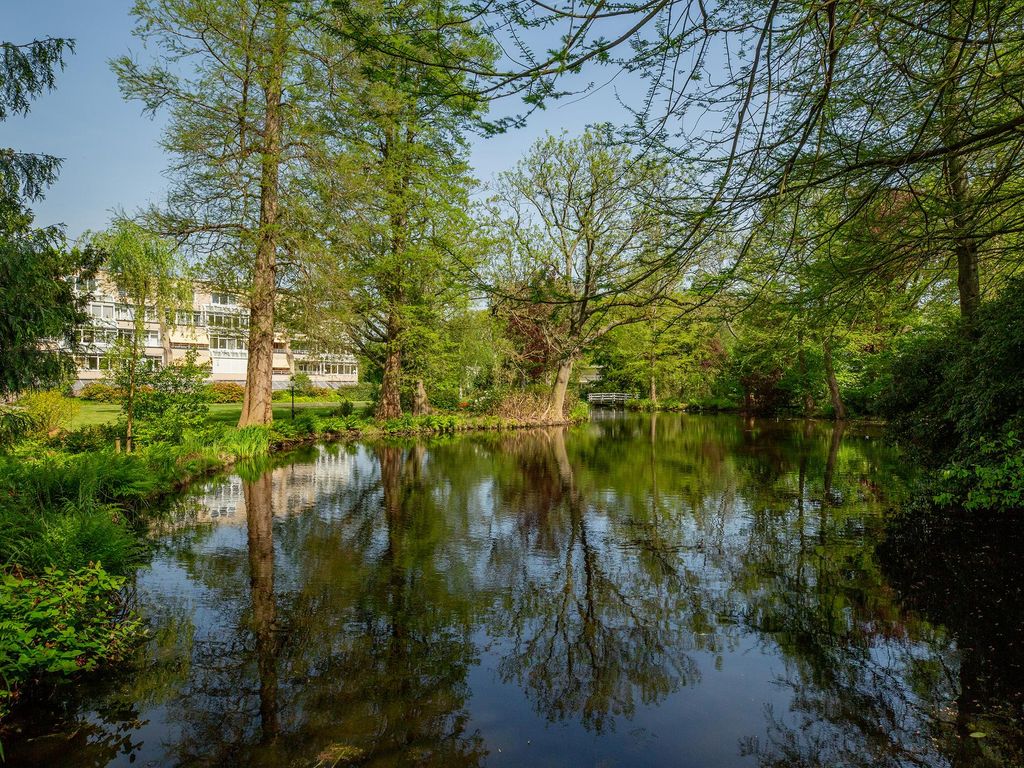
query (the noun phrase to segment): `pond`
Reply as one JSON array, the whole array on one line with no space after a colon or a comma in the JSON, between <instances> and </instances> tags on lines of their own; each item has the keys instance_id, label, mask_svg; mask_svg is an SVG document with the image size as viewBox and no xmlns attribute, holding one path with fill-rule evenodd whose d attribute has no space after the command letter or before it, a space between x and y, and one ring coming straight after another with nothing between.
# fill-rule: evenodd
<instances>
[{"instance_id":1,"label":"pond","mask_svg":"<svg viewBox=\"0 0 1024 768\"><path fill-rule=\"evenodd\" d=\"M151 637L130 669L32 703L6 747L9 765L544 766L986 766L1023 764L1022 588L1015 552L1023 551L1016 527L976 521L943 526L895 517L890 509L904 503L912 469L867 427L722 416L605 415L577 428L478 434L430 441L320 446L198 486L153 526L157 547L151 564L137 573L135 603L151 624Z\"/></svg>"}]
</instances>

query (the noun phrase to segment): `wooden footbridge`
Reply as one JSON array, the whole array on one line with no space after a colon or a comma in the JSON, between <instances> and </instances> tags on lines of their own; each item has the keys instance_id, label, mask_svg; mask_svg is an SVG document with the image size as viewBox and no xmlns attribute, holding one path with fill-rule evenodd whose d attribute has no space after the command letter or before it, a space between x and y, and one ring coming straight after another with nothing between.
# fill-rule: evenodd
<instances>
[{"instance_id":1,"label":"wooden footbridge","mask_svg":"<svg viewBox=\"0 0 1024 768\"><path fill-rule=\"evenodd\" d=\"M630 393L590 393L587 397L588 402L591 406L600 407L612 407L610 408L624 407L627 401L634 398L634 395Z\"/></svg>"}]
</instances>

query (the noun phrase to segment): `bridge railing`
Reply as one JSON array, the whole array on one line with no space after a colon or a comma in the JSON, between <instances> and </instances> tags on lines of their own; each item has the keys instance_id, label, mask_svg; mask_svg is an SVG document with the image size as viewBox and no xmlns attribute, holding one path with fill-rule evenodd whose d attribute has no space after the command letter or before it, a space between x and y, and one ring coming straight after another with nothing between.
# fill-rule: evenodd
<instances>
[{"instance_id":1,"label":"bridge railing","mask_svg":"<svg viewBox=\"0 0 1024 768\"><path fill-rule=\"evenodd\" d=\"M590 393L587 398L590 405L597 406L624 406L628 400L632 399L633 395L629 393Z\"/></svg>"}]
</instances>

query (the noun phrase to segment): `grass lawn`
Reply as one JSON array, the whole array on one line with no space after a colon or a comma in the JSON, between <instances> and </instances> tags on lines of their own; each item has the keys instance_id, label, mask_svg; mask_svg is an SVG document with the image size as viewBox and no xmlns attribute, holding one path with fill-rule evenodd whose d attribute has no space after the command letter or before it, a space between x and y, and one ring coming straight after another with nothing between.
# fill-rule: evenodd
<instances>
[{"instance_id":1,"label":"grass lawn","mask_svg":"<svg viewBox=\"0 0 1024 768\"><path fill-rule=\"evenodd\" d=\"M72 428L115 422L120 416L121 410L118 404L83 402L72 424ZM209 421L234 425L238 420L241 410L241 403L230 403L228 404L210 404ZM296 414L301 409L312 409L319 415L326 415L339 406L337 400L332 402L310 403L295 403ZM273 404L273 416L276 421L290 419L291 407L289 402ZM361 408L366 403L356 402L354 407Z\"/></svg>"}]
</instances>

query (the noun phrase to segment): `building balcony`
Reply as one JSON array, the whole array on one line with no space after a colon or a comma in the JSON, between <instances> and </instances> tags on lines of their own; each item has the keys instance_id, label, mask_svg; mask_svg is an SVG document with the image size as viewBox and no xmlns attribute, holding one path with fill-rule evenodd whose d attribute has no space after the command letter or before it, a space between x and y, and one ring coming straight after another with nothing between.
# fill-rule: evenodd
<instances>
[{"instance_id":1,"label":"building balcony","mask_svg":"<svg viewBox=\"0 0 1024 768\"><path fill-rule=\"evenodd\" d=\"M246 349L220 349L210 348L209 353L212 358L224 358L243 359L249 357Z\"/></svg>"}]
</instances>

